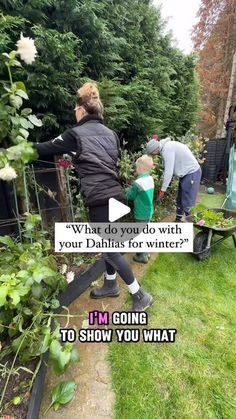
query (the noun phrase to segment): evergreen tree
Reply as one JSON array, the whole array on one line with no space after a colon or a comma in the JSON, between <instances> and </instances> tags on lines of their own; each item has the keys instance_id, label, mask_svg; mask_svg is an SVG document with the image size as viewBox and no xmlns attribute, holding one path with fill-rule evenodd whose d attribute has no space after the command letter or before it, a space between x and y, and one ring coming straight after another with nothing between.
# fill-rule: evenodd
<instances>
[{"instance_id":1,"label":"evergreen tree","mask_svg":"<svg viewBox=\"0 0 236 419\"><path fill-rule=\"evenodd\" d=\"M39 54L36 63L25 71L24 76L30 89L29 94L33 111L43 118L44 126L37 133L37 140L50 138L74 123L73 109L76 90L88 79L97 81L105 107L105 122L118 132L134 149L150 135L156 132L161 135L183 135L195 123L197 112L197 89L194 57L185 55L173 46L171 36L164 34L164 25L159 11L147 0L0 0L0 9L2 13L0 35L0 53L13 47L21 32L36 39Z\"/></svg>"}]
</instances>

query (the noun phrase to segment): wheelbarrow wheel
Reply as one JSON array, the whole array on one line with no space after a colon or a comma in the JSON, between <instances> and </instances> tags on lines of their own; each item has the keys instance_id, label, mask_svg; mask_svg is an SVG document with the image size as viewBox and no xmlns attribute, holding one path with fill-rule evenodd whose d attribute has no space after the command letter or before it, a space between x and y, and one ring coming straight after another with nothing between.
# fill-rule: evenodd
<instances>
[{"instance_id":1,"label":"wheelbarrow wheel","mask_svg":"<svg viewBox=\"0 0 236 419\"><path fill-rule=\"evenodd\" d=\"M211 253L211 249L206 249L208 238L208 233L203 232L199 232L195 237L194 239L193 246L193 251L194 255L197 259L201 261L209 257Z\"/></svg>"}]
</instances>

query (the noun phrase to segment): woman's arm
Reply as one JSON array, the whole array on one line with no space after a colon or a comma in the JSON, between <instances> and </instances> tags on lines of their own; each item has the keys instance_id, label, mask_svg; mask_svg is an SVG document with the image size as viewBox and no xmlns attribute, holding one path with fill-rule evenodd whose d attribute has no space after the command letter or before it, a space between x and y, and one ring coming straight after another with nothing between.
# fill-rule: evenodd
<instances>
[{"instance_id":1,"label":"woman's arm","mask_svg":"<svg viewBox=\"0 0 236 419\"><path fill-rule=\"evenodd\" d=\"M52 155L63 154L71 152L79 152L78 147L78 145L75 137L70 129L68 129L61 135L60 135L54 139L43 143L35 143L34 146L39 156L47 156Z\"/></svg>"}]
</instances>

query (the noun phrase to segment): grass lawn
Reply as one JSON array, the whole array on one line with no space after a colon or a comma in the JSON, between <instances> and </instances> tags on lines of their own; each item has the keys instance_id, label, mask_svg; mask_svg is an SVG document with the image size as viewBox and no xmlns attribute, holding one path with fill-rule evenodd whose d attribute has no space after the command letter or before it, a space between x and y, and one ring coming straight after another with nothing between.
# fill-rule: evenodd
<instances>
[{"instance_id":1,"label":"grass lawn","mask_svg":"<svg viewBox=\"0 0 236 419\"><path fill-rule=\"evenodd\" d=\"M225 195L217 193L213 194L214 195L204 193L200 192L202 193L199 193L199 199L201 203L210 208L211 207L221 207L224 201L225 197Z\"/></svg>"},{"instance_id":2,"label":"grass lawn","mask_svg":"<svg viewBox=\"0 0 236 419\"><path fill-rule=\"evenodd\" d=\"M149 312L149 328L177 328L177 338L175 344L153 344L149 343L123 344L111 343L109 354L111 362L113 385L116 395L116 419L160 419L164 418L185 419L236 418L236 346L235 342L236 330L236 250L233 246L233 242L230 238L214 249L211 257L203 262L199 262L190 254L162 253L150 266L141 283L155 296L156 303ZM200 200L210 206L209 196L202 196ZM220 206L218 201L211 206Z\"/></svg>"}]
</instances>

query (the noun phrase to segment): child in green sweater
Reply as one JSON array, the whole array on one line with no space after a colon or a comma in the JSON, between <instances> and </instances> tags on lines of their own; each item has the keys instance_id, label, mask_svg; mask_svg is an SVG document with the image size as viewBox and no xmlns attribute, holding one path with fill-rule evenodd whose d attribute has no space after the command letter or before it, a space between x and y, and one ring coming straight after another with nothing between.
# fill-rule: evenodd
<instances>
[{"instance_id":1,"label":"child in green sweater","mask_svg":"<svg viewBox=\"0 0 236 419\"><path fill-rule=\"evenodd\" d=\"M153 167L153 160L149 155L144 155L136 160L136 173L137 177L132 186L128 189L126 193L127 199L134 202L134 215L135 221L140 222L150 222L154 212L153 198L154 196L154 184L153 177L149 173ZM148 263L148 253L136 253L133 259L134 261L142 263Z\"/></svg>"}]
</instances>

